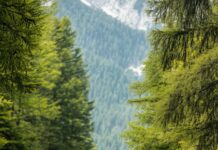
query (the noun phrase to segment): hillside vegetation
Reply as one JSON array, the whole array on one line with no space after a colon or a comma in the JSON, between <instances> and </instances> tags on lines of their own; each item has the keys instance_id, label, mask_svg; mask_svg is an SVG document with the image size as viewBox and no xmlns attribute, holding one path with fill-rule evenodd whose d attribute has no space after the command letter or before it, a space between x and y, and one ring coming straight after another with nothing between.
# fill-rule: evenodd
<instances>
[{"instance_id":1,"label":"hillside vegetation","mask_svg":"<svg viewBox=\"0 0 218 150\"><path fill-rule=\"evenodd\" d=\"M94 137L99 149L100 150L125 150L127 149L120 137L121 132L127 127L128 122L133 115L131 107L127 105L127 99L133 97L133 94L129 93L129 84L140 77L134 75L128 68L133 65L134 66L140 65L145 57L145 53L148 48L145 38L146 36L144 32L131 29L99 10L93 9L85 5L78 0L66 0L61 3L59 16L65 15L70 16L73 22L73 26L77 32L77 45L82 48L89 76L90 76L90 91L89 98L94 101L95 108L93 112L95 130Z\"/></svg>"}]
</instances>

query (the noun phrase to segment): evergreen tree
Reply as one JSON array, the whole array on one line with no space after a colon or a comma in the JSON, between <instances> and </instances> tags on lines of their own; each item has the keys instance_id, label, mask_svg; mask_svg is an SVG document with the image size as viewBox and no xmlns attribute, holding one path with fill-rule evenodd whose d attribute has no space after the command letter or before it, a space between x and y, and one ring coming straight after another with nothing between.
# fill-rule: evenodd
<instances>
[{"instance_id":1,"label":"evergreen tree","mask_svg":"<svg viewBox=\"0 0 218 150\"><path fill-rule=\"evenodd\" d=\"M218 33L217 2L208 0L181 0L177 1L169 0L163 0L159 1L149 1L150 7L149 13L154 17L157 22L165 25L163 29L157 29L152 32L152 41L153 49L146 63L145 74L145 81L134 85L133 88L135 92L143 96L143 98L132 101L140 104L144 112L139 115L139 122L133 123L130 130L123 134L132 148L137 150L146 149L186 149L209 150L216 150L218 147L218 128L217 111L218 107L217 102L218 86L217 82L218 76L218 49L217 51Z\"/></svg>"},{"instance_id":2,"label":"evergreen tree","mask_svg":"<svg viewBox=\"0 0 218 150\"><path fill-rule=\"evenodd\" d=\"M74 34L71 30L69 21L65 18L60 22L54 18L52 13L54 8L46 5L47 0L10 0L8 1L0 1L0 60L0 116L0 149L7 150L26 149L30 150L61 149L92 149L93 147L91 136L92 125L90 121L90 112L92 109L92 103L88 101L88 81L79 49L74 49ZM54 139L60 140L56 145Z\"/></svg>"},{"instance_id":3,"label":"evergreen tree","mask_svg":"<svg viewBox=\"0 0 218 150\"><path fill-rule=\"evenodd\" d=\"M18 139L22 137L15 131L16 129L16 125L14 121L12 120L16 119L12 117L11 113L12 113L11 109L12 105L12 102L3 98L4 97L0 97L0 149L5 150L12 150L21 149L25 150L25 148L23 144L19 142L19 140Z\"/></svg>"},{"instance_id":4,"label":"evergreen tree","mask_svg":"<svg viewBox=\"0 0 218 150\"><path fill-rule=\"evenodd\" d=\"M30 79L29 82L30 85L34 85L34 89L27 93L21 95L22 99L20 116L22 119L18 127L18 131L21 133L23 142L27 148L33 150L44 149L48 149L49 141L48 137L50 133L49 130L50 129L49 122L54 119L58 117L60 112L60 108L52 99L52 90L55 86L55 82L59 79L61 73L60 70L62 64L58 56L56 49L55 41L51 38L54 30L54 18L49 15L41 21L42 33L38 41L39 42L38 46L33 49L32 55L31 66L29 72ZM47 26L48 23L51 26Z\"/></svg>"},{"instance_id":5,"label":"evergreen tree","mask_svg":"<svg viewBox=\"0 0 218 150\"><path fill-rule=\"evenodd\" d=\"M37 38L39 37L41 29L40 22L41 18L47 13L43 11L42 1L36 0L11 0L5 1L1 0L0 3L0 68L0 95L9 100L12 107L10 107L4 103L7 101L0 101L2 107L1 111L4 115L4 111L7 110L11 114L6 115L1 123L1 127L7 126L7 132L3 132L6 134L1 134L1 139L5 139L8 143L4 145L2 149L25 149L24 145L21 141L21 135L17 130L17 126L20 121L20 110L21 98L17 93L23 93L27 91L32 89L32 85L26 84L30 81L29 73L30 61L32 53L33 48L37 45Z\"/></svg>"},{"instance_id":6,"label":"evergreen tree","mask_svg":"<svg viewBox=\"0 0 218 150\"><path fill-rule=\"evenodd\" d=\"M89 150L93 148L93 142L91 137L92 125L90 121L90 112L92 109L92 102L89 102L88 97L88 82L81 55L80 49L75 48L74 42L75 38L75 33L71 31L71 26L70 21L66 18L64 18L60 21L56 20L56 25L55 32L53 38L55 39L57 46L57 51L59 55L60 59L63 64L61 68L61 75L60 79L56 82L56 86L53 90L53 98L59 105L61 109L61 113L59 118L51 122L54 129L54 133L53 144L49 146L51 150L58 149L58 150L63 149L67 150L74 149Z\"/></svg>"},{"instance_id":7,"label":"evergreen tree","mask_svg":"<svg viewBox=\"0 0 218 150\"><path fill-rule=\"evenodd\" d=\"M26 73L29 65L29 61L31 54L32 50L37 44L37 36L38 38L41 30L40 23L41 19L45 13L42 8L42 1L34 0L13 0L5 1L1 0L0 3L0 33L1 37L0 44L0 49L1 53L0 58L1 73L0 78L2 87L4 85L6 89L13 90L13 86L16 86L18 90L23 86L25 81L28 76Z\"/></svg>"}]
</instances>

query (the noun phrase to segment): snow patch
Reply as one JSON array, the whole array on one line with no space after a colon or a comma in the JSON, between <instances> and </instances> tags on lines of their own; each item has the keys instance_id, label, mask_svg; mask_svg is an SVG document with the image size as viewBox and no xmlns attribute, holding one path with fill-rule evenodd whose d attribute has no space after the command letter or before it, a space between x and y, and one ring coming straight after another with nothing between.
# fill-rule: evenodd
<instances>
[{"instance_id":1,"label":"snow patch","mask_svg":"<svg viewBox=\"0 0 218 150\"><path fill-rule=\"evenodd\" d=\"M135 74L135 75L140 77L141 75L142 77L143 70L145 66L143 65L139 65L141 66L135 66L137 67L131 66L127 69L130 70Z\"/></svg>"},{"instance_id":2,"label":"snow patch","mask_svg":"<svg viewBox=\"0 0 218 150\"><path fill-rule=\"evenodd\" d=\"M89 2L90 1L85 0L80 0L81 2L90 7L93 5Z\"/></svg>"}]
</instances>

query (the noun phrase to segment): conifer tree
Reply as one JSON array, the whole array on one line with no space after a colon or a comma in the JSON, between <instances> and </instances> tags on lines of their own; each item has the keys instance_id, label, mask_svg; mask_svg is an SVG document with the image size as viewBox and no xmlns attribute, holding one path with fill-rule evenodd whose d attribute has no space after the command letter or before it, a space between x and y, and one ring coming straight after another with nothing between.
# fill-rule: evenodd
<instances>
[{"instance_id":1,"label":"conifer tree","mask_svg":"<svg viewBox=\"0 0 218 150\"><path fill-rule=\"evenodd\" d=\"M8 1L0 1L0 97L0 149L10 150L23 149L33 150L46 149L80 149L89 150L93 148L93 142L91 137L92 125L90 121L90 112L92 109L92 103L88 101L88 81L80 50L74 47L75 33L71 31L70 22L66 18L61 21L54 19L51 14L53 7L43 5L48 1L44 0L10 0Z\"/></svg>"},{"instance_id":2,"label":"conifer tree","mask_svg":"<svg viewBox=\"0 0 218 150\"><path fill-rule=\"evenodd\" d=\"M14 119L11 114L12 112L11 110L12 102L3 98L4 97L0 97L0 149L4 150L13 149L21 149L25 150L24 144L20 143L19 138L21 138L21 136L15 131L16 129L16 125L13 120L15 120Z\"/></svg>"},{"instance_id":3,"label":"conifer tree","mask_svg":"<svg viewBox=\"0 0 218 150\"><path fill-rule=\"evenodd\" d=\"M11 0L5 1L1 0L0 3L0 95L7 99L10 101L11 107L5 104L6 100L0 102L1 106L6 108L1 108L1 114L6 110L11 113L2 118L5 120L1 122L1 126L8 126L7 132L3 132L6 134L1 134L1 139L5 139L8 143L4 145L2 149L25 149L24 145L21 141L21 135L17 130L17 126L19 123L20 118L17 115L20 110L15 108L18 108L16 104L21 102L21 98L17 99L17 93L19 93L32 89L29 84L25 84L30 80L28 72L32 53L32 49L37 45L37 38L39 37L41 29L40 24L41 19L45 13L42 5L42 1L36 0Z\"/></svg>"},{"instance_id":4,"label":"conifer tree","mask_svg":"<svg viewBox=\"0 0 218 150\"><path fill-rule=\"evenodd\" d=\"M61 73L60 70L62 64L58 56L56 49L55 41L51 38L54 30L54 18L49 15L42 20L42 33L40 37L38 46L34 48L32 54L33 56L31 61L31 67L29 71L30 79L30 84L35 86L33 90L27 93L22 94L22 101L21 105L22 109L20 115L22 118L21 122L18 128L22 135L22 139L25 143L26 147L32 150L39 149L47 149L49 144L48 135L49 137L49 122L54 119L58 117L60 108L52 99L52 90L55 86L55 82L59 79ZM51 26L47 26L48 23Z\"/></svg>"},{"instance_id":5,"label":"conifer tree","mask_svg":"<svg viewBox=\"0 0 218 150\"><path fill-rule=\"evenodd\" d=\"M0 59L0 71L1 69L0 78L1 83L0 86L0 95L4 96L0 102L1 108L0 113L2 114L1 123L1 132L0 136L1 142L1 149L20 149L24 150L26 149L30 150L47 149L47 122L57 117L59 113L59 107L51 101L51 90L54 86L56 81L60 74L60 70L61 64L55 48L55 43L51 38L54 26L50 12L51 8L44 6L45 0L10 0L8 1L0 1ZM4 98L10 99L7 102ZM49 22L50 26L46 26Z\"/></svg>"},{"instance_id":6,"label":"conifer tree","mask_svg":"<svg viewBox=\"0 0 218 150\"><path fill-rule=\"evenodd\" d=\"M92 109L92 102L89 102L88 97L88 81L84 65L82 59L80 49L75 48L75 34L76 33L72 32L70 21L66 17L59 21L57 19L55 31L53 38L55 39L57 46L57 51L60 59L63 65L61 68L61 74L60 79L56 82L56 86L53 90L53 98L59 105L61 109L61 113L59 118L51 122L54 130L54 136L52 144L50 145L50 149L55 150L63 149L67 150L74 149L89 150L93 148L93 142L91 136L92 128L92 124L90 120L90 112Z\"/></svg>"},{"instance_id":7,"label":"conifer tree","mask_svg":"<svg viewBox=\"0 0 218 150\"><path fill-rule=\"evenodd\" d=\"M123 135L131 147L136 150L153 149L179 149L216 150L218 147L218 138L217 113L218 107L217 102L218 86L217 82L218 76L218 49L217 51L218 33L217 2L208 0L180 0L176 1L170 0L164 0L156 1L150 0L148 13L150 13L158 23L164 24L163 29L156 29L151 33L153 49L146 63L145 74L145 80L134 85L133 89L137 94L144 95L142 99L133 100L134 103L139 103L144 111L139 114L139 121L132 124L130 129Z\"/></svg>"},{"instance_id":8,"label":"conifer tree","mask_svg":"<svg viewBox=\"0 0 218 150\"><path fill-rule=\"evenodd\" d=\"M40 31L40 20L45 14L42 8L42 1L38 0L11 0L5 1L1 0L0 3L0 33L1 37L0 42L0 49L1 53L0 58L1 74L0 78L1 82L1 85L5 85L7 89L9 88L13 88L12 85L16 86L18 89L24 86L24 80L27 78L28 74L26 74L29 65L29 61L31 54L32 50L36 45L37 37L39 37Z\"/></svg>"}]
</instances>

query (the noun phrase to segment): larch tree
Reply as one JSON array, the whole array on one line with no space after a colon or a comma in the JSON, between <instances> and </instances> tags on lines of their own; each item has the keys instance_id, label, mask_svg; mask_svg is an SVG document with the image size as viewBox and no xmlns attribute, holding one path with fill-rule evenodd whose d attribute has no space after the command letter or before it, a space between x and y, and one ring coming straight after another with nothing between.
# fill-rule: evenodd
<instances>
[{"instance_id":1,"label":"larch tree","mask_svg":"<svg viewBox=\"0 0 218 150\"><path fill-rule=\"evenodd\" d=\"M218 48L217 44L218 40L218 17L217 9L218 5L217 1L209 0L180 0L176 1L172 0L150 0L147 12L154 18L156 22L162 24L164 28L153 30L151 34L151 43L154 49L150 52L150 56L146 62L145 73L145 81L133 85L133 90L140 95L144 95L142 99L133 100L134 103L139 103L142 108L143 112L139 114L139 121L132 124L130 129L124 135L127 141L132 148L136 150L149 149L181 149L216 150L218 146L218 95Z\"/></svg>"},{"instance_id":2,"label":"larch tree","mask_svg":"<svg viewBox=\"0 0 218 150\"><path fill-rule=\"evenodd\" d=\"M0 136L9 141L4 145L3 149L23 149L18 144L23 145L19 142L21 137L13 135L19 135L16 131L16 126L18 123L17 115L20 111L16 108L15 103L21 102L21 99L17 99L15 95L19 92L20 93L28 89L31 89L30 85L26 84L29 80L29 76L28 71L33 48L37 45L37 38L39 37L41 29L40 25L40 21L42 17L46 14L43 9L42 1L36 0L10 0L6 1L2 0L0 2L0 67L0 95L4 98L1 98L1 106L5 104L5 108L1 112L4 110L10 112L10 115L8 114L4 117L5 121L1 122L10 125L6 132L2 132ZM5 98L10 102L11 107L8 107ZM1 125L4 131L4 126L2 123ZM8 117L10 119L5 119Z\"/></svg>"},{"instance_id":3,"label":"larch tree","mask_svg":"<svg viewBox=\"0 0 218 150\"><path fill-rule=\"evenodd\" d=\"M69 20L65 18L60 21L53 15L55 4L47 7L48 0L8 0L6 1L0 0L0 149L5 150L22 150L71 149L91 150L94 147L91 135L92 129L91 115L92 103L88 99L88 79L80 50L75 47L74 43L75 37L75 33L71 31L71 25Z\"/></svg>"}]
</instances>

